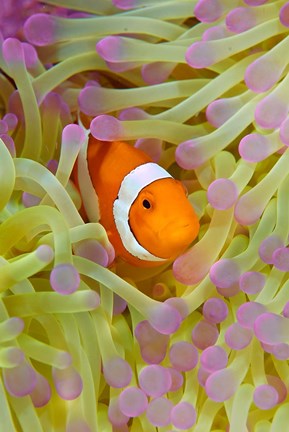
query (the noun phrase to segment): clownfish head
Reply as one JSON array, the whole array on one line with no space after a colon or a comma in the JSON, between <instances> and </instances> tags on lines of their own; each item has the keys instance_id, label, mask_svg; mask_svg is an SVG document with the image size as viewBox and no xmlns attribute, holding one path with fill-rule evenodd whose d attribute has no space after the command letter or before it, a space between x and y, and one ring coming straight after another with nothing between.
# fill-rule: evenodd
<instances>
[{"instance_id":1,"label":"clownfish head","mask_svg":"<svg viewBox=\"0 0 289 432\"><path fill-rule=\"evenodd\" d=\"M181 182L170 177L157 180L149 184L141 190L131 206L129 214L129 223L131 231L139 244L153 255L166 260L170 260L175 258L185 250L197 236L199 229L199 222L195 213L187 198L185 189Z\"/></svg>"},{"instance_id":2,"label":"clownfish head","mask_svg":"<svg viewBox=\"0 0 289 432\"><path fill-rule=\"evenodd\" d=\"M185 189L180 181L173 179L170 174L157 164L149 162L138 166L126 175L122 182L113 206L113 212L114 220L121 245L119 248L121 256L129 263L140 266L150 266L160 265L167 261L175 258L187 248L197 235L199 230L199 223L196 215L187 198Z\"/></svg>"}]
</instances>

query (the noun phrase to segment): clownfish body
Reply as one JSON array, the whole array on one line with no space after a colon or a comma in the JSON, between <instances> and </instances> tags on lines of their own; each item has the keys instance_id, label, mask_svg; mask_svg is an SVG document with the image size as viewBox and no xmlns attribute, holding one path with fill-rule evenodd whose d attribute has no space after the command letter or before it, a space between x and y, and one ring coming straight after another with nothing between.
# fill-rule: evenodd
<instances>
[{"instance_id":1,"label":"clownfish body","mask_svg":"<svg viewBox=\"0 0 289 432\"><path fill-rule=\"evenodd\" d=\"M181 182L175 179L166 171L151 160L149 156L142 151L124 142L107 142L99 141L90 136L87 147L81 150L78 158L76 170L76 182L80 191L85 212L89 220L93 222L99 221L103 225L114 248L117 256L135 266L147 267L159 265L175 258L187 248L197 235L199 230L199 223L196 215L186 196L185 190Z\"/></svg>"}]
</instances>

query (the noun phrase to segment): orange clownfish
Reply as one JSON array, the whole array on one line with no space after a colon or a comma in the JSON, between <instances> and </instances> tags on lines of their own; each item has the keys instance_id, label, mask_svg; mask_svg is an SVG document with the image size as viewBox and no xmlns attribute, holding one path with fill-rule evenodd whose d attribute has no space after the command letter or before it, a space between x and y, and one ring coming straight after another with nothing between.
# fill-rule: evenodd
<instances>
[{"instance_id":1,"label":"orange clownfish","mask_svg":"<svg viewBox=\"0 0 289 432\"><path fill-rule=\"evenodd\" d=\"M199 230L199 223L196 215L186 196L185 189L180 181L176 180L164 169L152 161L146 153L124 142L114 142L100 141L90 136L87 145L81 149L74 172L75 182L79 189L85 213L91 222L100 222L106 230L110 241L114 247L116 255L131 264L136 266L147 267L160 265L175 258L187 248L197 235Z\"/></svg>"}]
</instances>

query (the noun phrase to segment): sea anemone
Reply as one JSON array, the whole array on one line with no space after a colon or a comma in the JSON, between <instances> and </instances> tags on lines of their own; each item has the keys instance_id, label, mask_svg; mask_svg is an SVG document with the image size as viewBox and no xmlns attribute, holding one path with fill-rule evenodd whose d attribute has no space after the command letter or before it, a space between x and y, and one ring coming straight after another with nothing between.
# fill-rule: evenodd
<instances>
[{"instance_id":1,"label":"sea anemone","mask_svg":"<svg viewBox=\"0 0 289 432\"><path fill-rule=\"evenodd\" d=\"M1 431L125 432L130 431L259 432L286 430L289 419L288 390L289 382L289 281L286 274L289 270L289 207L288 203L289 175L289 97L288 52L289 2L258 0L96 0L87 0L4 1L0 14L0 185L0 267L1 297L0 320L0 383ZM186 186L189 199L198 214L201 228L196 242L172 263L148 269L131 266L116 258L104 227L97 221L86 222L81 215L81 196L70 178L79 152L90 134L102 141L124 140L142 149Z\"/></svg>"}]
</instances>

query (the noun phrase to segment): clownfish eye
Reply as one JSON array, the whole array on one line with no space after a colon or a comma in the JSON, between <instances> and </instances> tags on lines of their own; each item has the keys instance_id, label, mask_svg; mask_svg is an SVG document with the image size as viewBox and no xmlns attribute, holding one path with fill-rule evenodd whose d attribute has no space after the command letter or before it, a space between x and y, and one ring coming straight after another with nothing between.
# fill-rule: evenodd
<instances>
[{"instance_id":1,"label":"clownfish eye","mask_svg":"<svg viewBox=\"0 0 289 432\"><path fill-rule=\"evenodd\" d=\"M142 204L144 208L149 209L151 208L151 203L148 201L150 200L144 199L142 203Z\"/></svg>"}]
</instances>

